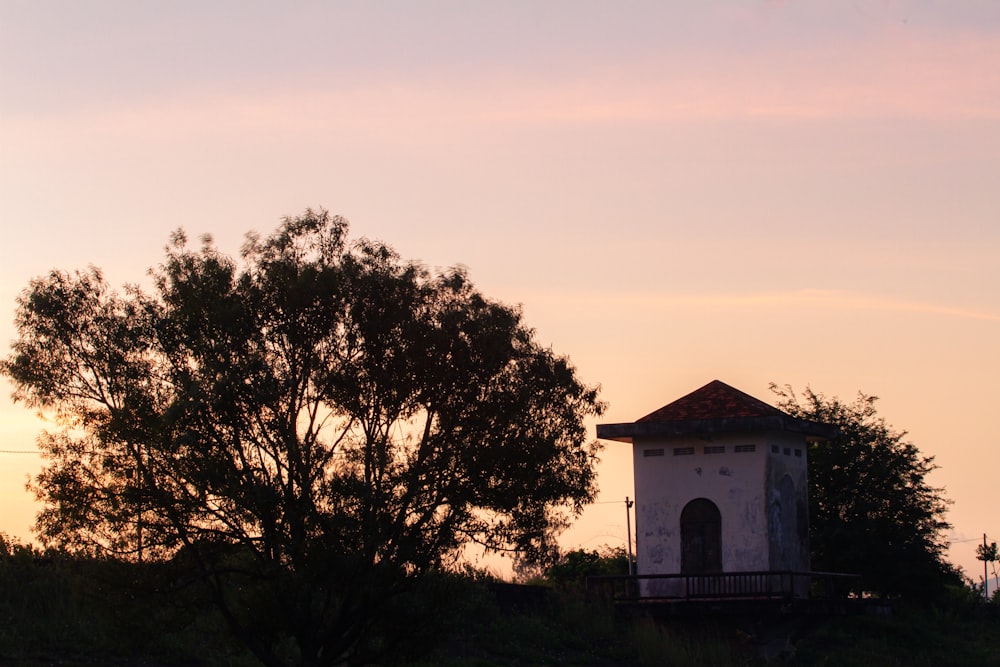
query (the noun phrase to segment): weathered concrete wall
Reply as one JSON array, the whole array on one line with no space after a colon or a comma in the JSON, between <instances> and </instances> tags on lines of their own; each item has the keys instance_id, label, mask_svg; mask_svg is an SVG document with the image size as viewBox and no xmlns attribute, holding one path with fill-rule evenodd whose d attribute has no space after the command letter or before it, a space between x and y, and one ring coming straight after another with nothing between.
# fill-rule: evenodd
<instances>
[{"instance_id":1,"label":"weathered concrete wall","mask_svg":"<svg viewBox=\"0 0 1000 667\"><path fill-rule=\"evenodd\" d=\"M718 507L722 520L722 565L724 571L763 570L768 568L768 549L765 477L767 456L766 441L759 436L735 435L720 439L681 438L638 440L634 444L634 472L636 488L637 562L639 574L677 574L681 569L680 516L685 505L695 498L707 498ZM648 456L647 451L661 449L662 456Z\"/></svg>"},{"instance_id":2,"label":"weathered concrete wall","mask_svg":"<svg viewBox=\"0 0 1000 667\"><path fill-rule=\"evenodd\" d=\"M633 459L636 490L636 519L637 565L639 574L678 574L681 570L680 516L685 504L697 498L706 498L717 506L721 515L721 555L723 571L809 570L806 444L801 436L779 432L772 434L729 434L711 439L695 438L636 438L633 445Z\"/></svg>"},{"instance_id":3,"label":"weathered concrete wall","mask_svg":"<svg viewBox=\"0 0 1000 667\"><path fill-rule=\"evenodd\" d=\"M807 443L800 437L790 434L778 433L770 436L768 443L767 477L766 482L767 494L769 563L772 570L809 571L810 565L808 526Z\"/></svg>"}]
</instances>

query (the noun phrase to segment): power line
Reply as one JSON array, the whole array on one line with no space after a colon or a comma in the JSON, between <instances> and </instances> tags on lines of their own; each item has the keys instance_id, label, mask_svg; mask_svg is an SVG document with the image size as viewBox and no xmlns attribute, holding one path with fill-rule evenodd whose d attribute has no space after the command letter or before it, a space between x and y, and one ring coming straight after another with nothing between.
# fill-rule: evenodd
<instances>
[{"instance_id":1,"label":"power line","mask_svg":"<svg viewBox=\"0 0 1000 667\"><path fill-rule=\"evenodd\" d=\"M42 452L38 450L6 450L0 449L0 454L41 454Z\"/></svg>"}]
</instances>

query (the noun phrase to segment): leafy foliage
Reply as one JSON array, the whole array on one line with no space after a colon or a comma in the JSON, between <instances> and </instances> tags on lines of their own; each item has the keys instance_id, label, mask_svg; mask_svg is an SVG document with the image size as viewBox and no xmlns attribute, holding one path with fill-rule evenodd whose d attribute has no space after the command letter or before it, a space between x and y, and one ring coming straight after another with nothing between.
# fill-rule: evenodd
<instances>
[{"instance_id":1,"label":"leafy foliage","mask_svg":"<svg viewBox=\"0 0 1000 667\"><path fill-rule=\"evenodd\" d=\"M995 541L988 544L977 545L976 550L976 555L977 559L986 562L995 562L1000 560L1000 555L998 555L998 547Z\"/></svg>"},{"instance_id":2,"label":"leafy foliage","mask_svg":"<svg viewBox=\"0 0 1000 667\"><path fill-rule=\"evenodd\" d=\"M434 273L369 240L347 242L347 221L320 211L288 219L267 239L249 234L240 261L220 253L206 236L199 251L189 249L183 232L175 233L163 264L152 270L155 290L111 290L98 269L73 274L56 271L32 281L18 301L14 350L0 368L15 384L15 399L51 412L62 429L39 437L47 464L33 485L44 506L36 528L44 542L80 552L131 558L171 558L197 574L237 635L267 664L330 664L348 657L361 643L380 605L413 578L448 563L468 541L542 560L554 551L554 536L596 493L597 442L587 442L583 418L602 412L596 388L581 384L568 360L538 345L518 309L485 298L460 269Z\"/></svg>"},{"instance_id":3,"label":"leafy foliage","mask_svg":"<svg viewBox=\"0 0 1000 667\"><path fill-rule=\"evenodd\" d=\"M545 576L548 581L560 585L582 585L588 576L628 576L628 557L624 547L611 548L606 545L600 548L591 550L581 548L569 551L561 555L558 561L545 570Z\"/></svg>"},{"instance_id":4,"label":"leafy foliage","mask_svg":"<svg viewBox=\"0 0 1000 667\"><path fill-rule=\"evenodd\" d=\"M794 416L839 426L840 436L832 441L812 443L809 449L810 534L813 570L861 573L867 589L884 594L931 596L945 584L960 583L957 573L943 558L947 544L943 534L950 526L944 518L948 504L941 489L931 486L925 477L936 468L932 457L921 456L916 446L905 440L906 433L896 431L878 415L875 405L877 397L860 393L852 404L806 389L800 400L791 388L772 385L772 390L779 398L778 407Z\"/></svg>"},{"instance_id":5,"label":"leafy foliage","mask_svg":"<svg viewBox=\"0 0 1000 667\"><path fill-rule=\"evenodd\" d=\"M998 572L997 564L1000 559L1000 554L997 543L995 541L988 544L981 544L976 546L976 558L986 564L990 564L995 581L995 587L991 598L995 601L1000 599L1000 572ZM988 582L984 577L983 586L984 594L988 587Z\"/></svg>"}]
</instances>

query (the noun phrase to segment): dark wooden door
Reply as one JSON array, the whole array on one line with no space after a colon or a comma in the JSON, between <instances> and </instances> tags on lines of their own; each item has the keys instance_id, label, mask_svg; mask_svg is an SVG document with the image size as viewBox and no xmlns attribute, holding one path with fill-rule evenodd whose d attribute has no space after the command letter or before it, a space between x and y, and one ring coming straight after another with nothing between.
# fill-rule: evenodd
<instances>
[{"instance_id":1,"label":"dark wooden door","mask_svg":"<svg viewBox=\"0 0 1000 667\"><path fill-rule=\"evenodd\" d=\"M721 547L721 515L716 505L708 499L701 498L690 501L681 512L681 545L682 549L681 574L693 574L722 572Z\"/></svg>"}]
</instances>

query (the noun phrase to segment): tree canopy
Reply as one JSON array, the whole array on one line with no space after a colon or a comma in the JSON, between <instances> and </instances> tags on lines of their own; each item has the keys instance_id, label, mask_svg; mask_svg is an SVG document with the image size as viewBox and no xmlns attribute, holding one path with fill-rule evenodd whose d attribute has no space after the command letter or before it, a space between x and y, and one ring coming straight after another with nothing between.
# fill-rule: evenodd
<instances>
[{"instance_id":1,"label":"tree canopy","mask_svg":"<svg viewBox=\"0 0 1000 667\"><path fill-rule=\"evenodd\" d=\"M860 393L852 404L806 389L800 399L791 388L771 385L778 398L778 407L793 416L839 426L840 436L834 440L811 443L808 454L810 540L813 570L856 573L862 575L866 589L888 595L933 596L945 582L959 583L954 568L943 559L947 544L944 533L951 526L944 517L949 503L941 489L930 485L927 477L936 467L933 457L921 455L917 447L906 440L906 433L894 430L876 411L877 397Z\"/></svg>"},{"instance_id":2,"label":"tree canopy","mask_svg":"<svg viewBox=\"0 0 1000 667\"><path fill-rule=\"evenodd\" d=\"M207 236L194 251L181 231L173 235L163 263L151 270L153 289L110 289L98 268L76 273L57 271L33 280L18 299L14 348L0 368L13 381L15 399L51 413L60 427L39 437L46 465L32 485L44 505L35 530L46 544L126 558L170 558L191 567L206 584L235 632L268 664L278 664L290 637L302 664L332 663L358 649L379 602L407 580L444 564L470 542L539 559L553 552L555 534L596 495L597 442L587 440L583 420L604 410L596 388L582 383L567 359L540 345L518 309L489 299L476 290L463 270L432 271L371 240L348 241L348 222L324 211L286 219L271 236L248 235L239 260L222 254Z\"/></svg>"}]
</instances>

